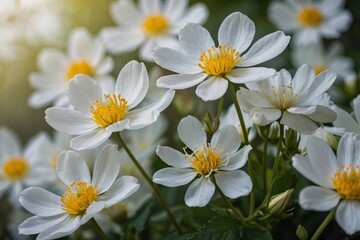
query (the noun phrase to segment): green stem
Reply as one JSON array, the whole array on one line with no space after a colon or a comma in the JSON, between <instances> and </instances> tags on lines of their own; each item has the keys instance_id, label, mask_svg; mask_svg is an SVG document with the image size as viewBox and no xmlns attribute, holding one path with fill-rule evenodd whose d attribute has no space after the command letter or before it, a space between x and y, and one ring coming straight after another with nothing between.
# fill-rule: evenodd
<instances>
[{"instance_id":1,"label":"green stem","mask_svg":"<svg viewBox=\"0 0 360 240\"><path fill-rule=\"evenodd\" d=\"M220 117L220 115L222 111L224 99L222 96L219 100L218 105L216 119L218 121Z\"/></svg>"},{"instance_id":2,"label":"green stem","mask_svg":"<svg viewBox=\"0 0 360 240\"><path fill-rule=\"evenodd\" d=\"M284 131L284 125L280 124L280 133L276 156L275 161L273 168L273 172L272 181L273 184L276 177L277 172L280 164L281 159L280 156L282 150L282 146Z\"/></svg>"},{"instance_id":3,"label":"green stem","mask_svg":"<svg viewBox=\"0 0 360 240\"><path fill-rule=\"evenodd\" d=\"M162 195L157 185L155 185L150 177L143 168L126 144L121 137L119 132L118 131L115 135L115 136L118 141L125 150L132 161L145 179L153 190L159 201L162 206L167 213L170 219L173 223L179 235L183 233L181 228L178 224L175 217L171 211L165 200Z\"/></svg>"},{"instance_id":4,"label":"green stem","mask_svg":"<svg viewBox=\"0 0 360 240\"><path fill-rule=\"evenodd\" d=\"M311 240L317 240L318 238L328 225L331 222L335 215L336 211L337 208L333 208L335 209L332 209L324 220L318 228L312 237Z\"/></svg>"},{"instance_id":5,"label":"green stem","mask_svg":"<svg viewBox=\"0 0 360 240\"><path fill-rule=\"evenodd\" d=\"M264 191L264 195L266 195L267 191L267 155L268 139L266 138L264 139L263 154L262 164L263 166L263 183Z\"/></svg>"},{"instance_id":6,"label":"green stem","mask_svg":"<svg viewBox=\"0 0 360 240\"><path fill-rule=\"evenodd\" d=\"M252 216L255 210L255 196L254 187L253 187L250 193L250 197L249 210L249 215L248 217ZM252 182L254 182L253 175L253 171L252 160L250 157L248 160L248 166L249 174L252 180Z\"/></svg>"},{"instance_id":7,"label":"green stem","mask_svg":"<svg viewBox=\"0 0 360 240\"><path fill-rule=\"evenodd\" d=\"M245 144L249 144L248 136L247 131L244 120L239 104L237 100L235 90L233 85L230 81L229 84L229 92L233 102L235 106L236 111L239 119L240 123L244 138L244 142Z\"/></svg>"},{"instance_id":8,"label":"green stem","mask_svg":"<svg viewBox=\"0 0 360 240\"><path fill-rule=\"evenodd\" d=\"M90 222L94 225L93 226L98 233L101 237L104 240L108 240L108 238L101 228L98 224L94 218L91 218Z\"/></svg>"}]
</instances>

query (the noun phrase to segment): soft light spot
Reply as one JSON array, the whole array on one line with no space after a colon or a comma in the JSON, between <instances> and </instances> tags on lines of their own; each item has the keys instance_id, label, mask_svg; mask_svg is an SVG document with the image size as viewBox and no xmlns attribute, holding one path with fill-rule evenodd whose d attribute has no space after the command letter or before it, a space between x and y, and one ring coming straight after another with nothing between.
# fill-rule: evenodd
<instances>
[{"instance_id":1,"label":"soft light spot","mask_svg":"<svg viewBox=\"0 0 360 240\"><path fill-rule=\"evenodd\" d=\"M317 8L313 7L304 7L298 14L298 20L303 26L310 27L318 26L323 20L323 16L322 14Z\"/></svg>"},{"instance_id":2,"label":"soft light spot","mask_svg":"<svg viewBox=\"0 0 360 240\"><path fill-rule=\"evenodd\" d=\"M122 99L120 94L116 95L117 94L104 94L105 98L99 99L95 101L91 107L90 112L93 114L92 119L95 122L100 126L105 128L106 127L111 125L123 119L124 119L128 109L127 105L127 101L123 98Z\"/></svg>"},{"instance_id":3,"label":"soft light spot","mask_svg":"<svg viewBox=\"0 0 360 240\"><path fill-rule=\"evenodd\" d=\"M142 25L145 32L149 35L160 35L164 33L165 33L168 28L168 20L163 16L159 14L154 14L156 15L151 15L146 17Z\"/></svg>"},{"instance_id":4,"label":"soft light spot","mask_svg":"<svg viewBox=\"0 0 360 240\"><path fill-rule=\"evenodd\" d=\"M202 52L201 56L199 58L199 62L198 66L206 73L209 75L218 76L224 75L228 73L235 67L237 63L239 63L241 59L240 57L240 53L231 47L224 45L219 45L218 47L214 47L214 46L210 49L206 51Z\"/></svg>"},{"instance_id":5,"label":"soft light spot","mask_svg":"<svg viewBox=\"0 0 360 240\"><path fill-rule=\"evenodd\" d=\"M13 181L16 180L20 180L24 178L28 173L29 167L29 165L27 161L20 157L14 157L5 161L4 165L3 166L3 171L5 178L6 178Z\"/></svg>"},{"instance_id":6,"label":"soft light spot","mask_svg":"<svg viewBox=\"0 0 360 240\"><path fill-rule=\"evenodd\" d=\"M84 60L77 60L72 62L69 66L66 73L66 80L68 80L72 79L75 75L80 74L84 74L90 76L94 76L94 70L92 66L87 60L83 59Z\"/></svg>"},{"instance_id":7,"label":"soft light spot","mask_svg":"<svg viewBox=\"0 0 360 240\"><path fill-rule=\"evenodd\" d=\"M317 65L319 66L315 66L314 70L316 75L317 75L324 71L328 69L329 68L325 65Z\"/></svg>"},{"instance_id":8,"label":"soft light spot","mask_svg":"<svg viewBox=\"0 0 360 240\"><path fill-rule=\"evenodd\" d=\"M89 185L85 182L73 182L67 189L66 191L61 198L61 202L63 207L62 209L69 213L73 215L81 215L85 213L87 209L93 202L98 196L98 192L96 186Z\"/></svg>"},{"instance_id":9,"label":"soft light spot","mask_svg":"<svg viewBox=\"0 0 360 240\"><path fill-rule=\"evenodd\" d=\"M350 165L345 168L343 165L341 172L335 172L332 178L332 182L335 189L340 196L345 199L350 200L360 200L360 167L359 165L355 166Z\"/></svg>"}]
</instances>

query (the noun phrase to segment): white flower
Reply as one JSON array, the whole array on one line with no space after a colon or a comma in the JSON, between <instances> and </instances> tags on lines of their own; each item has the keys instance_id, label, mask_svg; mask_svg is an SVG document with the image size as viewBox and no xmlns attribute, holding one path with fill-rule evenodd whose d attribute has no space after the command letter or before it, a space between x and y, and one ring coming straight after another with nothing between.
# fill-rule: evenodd
<instances>
[{"instance_id":1,"label":"white flower","mask_svg":"<svg viewBox=\"0 0 360 240\"><path fill-rule=\"evenodd\" d=\"M338 77L343 80L347 83L352 83L356 78L356 74L353 70L353 59L341 56L343 51L343 47L338 43L333 44L325 51L323 44L318 44L296 48L293 53L292 57L295 67L299 67L304 64L310 64L314 69L316 74L318 74L326 69L330 69L337 73Z\"/></svg>"},{"instance_id":2,"label":"white flower","mask_svg":"<svg viewBox=\"0 0 360 240\"><path fill-rule=\"evenodd\" d=\"M130 176L123 176L117 179L120 168L120 163L119 156L116 145L106 145L100 152L95 164L92 178L85 162L79 154L73 151L68 151L61 153L57 161L57 176L69 187L61 197L41 188L35 187L31 187L24 190L20 195L20 202L25 209L35 215L22 223L19 227L19 233L27 235L38 234L37 239L53 239L62 237L72 233L102 210L120 202L135 192L139 187L137 179Z\"/></svg>"},{"instance_id":3,"label":"white flower","mask_svg":"<svg viewBox=\"0 0 360 240\"><path fill-rule=\"evenodd\" d=\"M54 101L54 105L67 105L68 101L66 94L69 82L76 74L85 74L104 84L114 79L109 75L113 68L113 59L105 56L105 50L103 45L99 39L93 38L87 30L83 28L79 28L71 31L68 41L68 50L67 54L56 49L43 49L38 56L38 65L40 72L30 74L30 83L37 91L30 96L29 100L29 104L31 107L38 108L48 105Z\"/></svg>"},{"instance_id":4,"label":"white flower","mask_svg":"<svg viewBox=\"0 0 360 240\"><path fill-rule=\"evenodd\" d=\"M279 2L275 1L270 4L269 11L269 19L280 29L290 33L294 33L294 38L293 38L295 45L306 45L320 42L321 38L339 38L341 33L347 30L352 20L352 17L349 11L343 9L343 6L346 0L339 0L335 1L331 0L285 0L285 2Z\"/></svg>"},{"instance_id":5,"label":"white flower","mask_svg":"<svg viewBox=\"0 0 360 240\"><path fill-rule=\"evenodd\" d=\"M43 150L49 145L49 140L45 133L41 133L31 138L22 151L20 142L16 135L9 129L1 126L0 131L0 197L7 191L10 191L9 199L11 204L15 206L19 206L18 196L24 187L33 186L38 186L43 185L52 180L52 171L49 165L47 165L48 159L48 155Z\"/></svg>"},{"instance_id":6,"label":"white flower","mask_svg":"<svg viewBox=\"0 0 360 240\"><path fill-rule=\"evenodd\" d=\"M323 93L328 90L335 80L336 76L332 71L328 70L324 71L316 76L312 67L308 65L303 65L297 71L292 81L290 73L285 70L281 70L276 76L257 83L247 84L248 89L242 87L237 93L238 100L244 111L249 113L250 117L255 124L260 125L267 125L279 119L281 123L303 134L310 134L318 128L315 122L325 123L332 122L336 119L336 114L329 107L322 105L323 97Z\"/></svg>"},{"instance_id":7,"label":"white flower","mask_svg":"<svg viewBox=\"0 0 360 240\"><path fill-rule=\"evenodd\" d=\"M199 85L196 89L196 94L205 101L216 100L225 94L228 86L228 80L234 83L243 83L261 80L271 76L275 75L276 71L270 68L258 67L252 66L262 63L271 59L282 53L290 41L290 37L286 36L280 31L269 34L255 42L251 48L245 53L244 53L250 46L255 34L255 26L253 21L240 12L236 12L229 15L222 23L219 29L218 38L219 45L215 48L215 43L207 30L199 25L190 23L185 25L179 33L179 40L182 51L169 48L159 47L154 50L154 61L161 66L179 74L165 76L158 79L157 84L158 87L174 89L184 89Z\"/></svg>"},{"instance_id":8,"label":"white flower","mask_svg":"<svg viewBox=\"0 0 360 240\"><path fill-rule=\"evenodd\" d=\"M148 61L152 61L151 51L157 46L178 47L178 43L175 37L183 25L190 22L193 23L203 24L207 18L208 14L208 10L204 4L198 3L186 10L188 0L165 0L164 2L160 0L139 0L139 10L135 7L133 1L129 0L119 0L111 5L110 13L113 19L120 27L109 27L102 30L101 35L109 51L113 53L118 53L129 52L134 50L141 46L140 51L140 58Z\"/></svg>"},{"instance_id":9,"label":"white flower","mask_svg":"<svg viewBox=\"0 0 360 240\"><path fill-rule=\"evenodd\" d=\"M252 187L252 183L250 178L247 173L238 169L245 165L248 155L252 148L249 144L238 151L241 143L240 137L234 126L229 125L215 132L209 144L207 141L206 134L204 129L199 120L191 116L182 119L178 126L178 133L180 138L193 153L192 154L182 153L169 147L158 146L156 153L164 162L171 166L160 170L155 173L153 177L154 182L165 186L172 187L181 186L193 181L187 190L185 196L185 202L187 206L193 207L195 206L202 207L208 204L212 197L215 191L215 186L211 179L214 178L217 185L226 196L230 198L236 198L250 194Z\"/></svg>"},{"instance_id":10,"label":"white flower","mask_svg":"<svg viewBox=\"0 0 360 240\"><path fill-rule=\"evenodd\" d=\"M69 84L68 98L70 102L76 109L56 107L50 108L45 111L46 115L45 119L52 127L59 131L72 135L81 135L73 138L70 142L70 147L79 150L93 148L98 146L109 138L113 132L118 132L127 129L131 130L145 127L156 121L160 114L171 102L175 93L173 90L166 91L158 100L147 106L142 108L134 109L144 98L148 90L149 84L148 76L145 65L131 60L120 72L116 84L115 93L103 92L102 88L96 82L86 75L77 75Z\"/></svg>"},{"instance_id":11,"label":"white flower","mask_svg":"<svg viewBox=\"0 0 360 240\"><path fill-rule=\"evenodd\" d=\"M304 157L300 155L295 155L292 160L294 168L311 181L320 186L308 186L301 191L299 197L299 203L304 210L328 211L338 206L336 212L336 221L347 234L352 234L360 230L360 194L359 196L360 188L360 135L350 133L343 136L340 141L337 151L337 158L329 145L323 141L315 137L309 137L307 144L307 149L308 157Z\"/></svg>"}]
</instances>

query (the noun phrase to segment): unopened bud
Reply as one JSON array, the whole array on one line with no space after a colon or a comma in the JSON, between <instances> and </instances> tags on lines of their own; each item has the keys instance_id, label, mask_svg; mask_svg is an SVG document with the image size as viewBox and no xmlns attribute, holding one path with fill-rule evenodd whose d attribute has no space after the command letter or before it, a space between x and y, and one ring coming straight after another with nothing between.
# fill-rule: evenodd
<instances>
[{"instance_id":1,"label":"unopened bud","mask_svg":"<svg viewBox=\"0 0 360 240\"><path fill-rule=\"evenodd\" d=\"M294 130L289 128L289 129L286 130L285 139L284 143L286 148L289 153L297 153L298 151L300 141L299 134Z\"/></svg>"},{"instance_id":2,"label":"unopened bud","mask_svg":"<svg viewBox=\"0 0 360 240\"><path fill-rule=\"evenodd\" d=\"M203 119L203 125L206 132L207 133L210 135L213 135L215 133L219 126L219 120L217 118L213 119L210 114L211 113L207 112L206 113Z\"/></svg>"},{"instance_id":3,"label":"unopened bud","mask_svg":"<svg viewBox=\"0 0 360 240\"><path fill-rule=\"evenodd\" d=\"M336 137L332 134L325 131L326 130L320 129L322 130L317 131L314 135L319 138L326 142L335 150L337 149L338 141Z\"/></svg>"},{"instance_id":4,"label":"unopened bud","mask_svg":"<svg viewBox=\"0 0 360 240\"><path fill-rule=\"evenodd\" d=\"M270 130L268 136L269 139L274 140L278 139L280 134L280 124L276 121L277 122L273 122L270 126Z\"/></svg>"},{"instance_id":5,"label":"unopened bud","mask_svg":"<svg viewBox=\"0 0 360 240\"><path fill-rule=\"evenodd\" d=\"M293 189L290 189L282 193L280 193L271 197L268 206L269 212L272 214L279 214L283 212L286 209L291 198L292 192L293 194Z\"/></svg>"},{"instance_id":6,"label":"unopened bud","mask_svg":"<svg viewBox=\"0 0 360 240\"><path fill-rule=\"evenodd\" d=\"M306 240L308 239L308 235L307 231L303 226L299 225L298 226L296 230L296 235L299 240Z\"/></svg>"}]
</instances>

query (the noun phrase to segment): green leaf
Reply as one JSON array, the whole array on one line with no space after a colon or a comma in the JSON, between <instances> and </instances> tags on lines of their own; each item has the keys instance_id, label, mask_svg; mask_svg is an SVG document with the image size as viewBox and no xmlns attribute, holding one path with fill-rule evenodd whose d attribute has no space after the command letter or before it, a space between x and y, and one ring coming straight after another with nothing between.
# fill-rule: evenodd
<instances>
[{"instance_id":1,"label":"green leaf","mask_svg":"<svg viewBox=\"0 0 360 240\"><path fill-rule=\"evenodd\" d=\"M152 200L146 202L140 207L139 208L136 213L135 216L130 223L130 226L135 228L136 232L140 232L144 230L145 227L151 216L152 210L155 204L155 200L154 199L150 199Z\"/></svg>"},{"instance_id":2,"label":"green leaf","mask_svg":"<svg viewBox=\"0 0 360 240\"><path fill-rule=\"evenodd\" d=\"M240 239L249 240L271 240L273 239L271 234L268 230L264 229L250 228L244 228L242 234L242 238Z\"/></svg>"}]
</instances>

